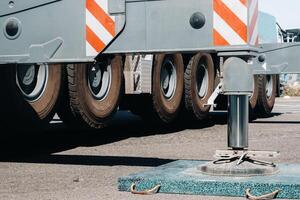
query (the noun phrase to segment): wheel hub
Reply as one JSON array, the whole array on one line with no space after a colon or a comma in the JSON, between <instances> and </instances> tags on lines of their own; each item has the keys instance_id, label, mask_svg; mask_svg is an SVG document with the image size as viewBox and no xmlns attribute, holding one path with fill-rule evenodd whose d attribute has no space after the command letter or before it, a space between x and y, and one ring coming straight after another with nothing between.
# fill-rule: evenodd
<instances>
[{"instance_id":1,"label":"wheel hub","mask_svg":"<svg viewBox=\"0 0 300 200\"><path fill-rule=\"evenodd\" d=\"M88 67L88 73L87 71L88 80L88 84L90 91L95 99L99 100L103 100L107 95L108 92L110 88L111 82L111 66L109 65L104 65L100 63L96 63L95 65L92 65Z\"/></svg>"},{"instance_id":2,"label":"wheel hub","mask_svg":"<svg viewBox=\"0 0 300 200\"><path fill-rule=\"evenodd\" d=\"M209 82L208 71L206 65L203 63L199 63L197 70L197 78L196 76L197 82L197 87L198 95L200 98L204 98L206 96L208 89L208 80Z\"/></svg>"},{"instance_id":3,"label":"wheel hub","mask_svg":"<svg viewBox=\"0 0 300 200\"><path fill-rule=\"evenodd\" d=\"M161 89L164 96L165 97L168 99L170 99L174 96L176 88L176 84L177 78L175 66L174 66L172 61L170 59L166 59L162 66L161 71L161 75L160 79L161 83Z\"/></svg>"},{"instance_id":4,"label":"wheel hub","mask_svg":"<svg viewBox=\"0 0 300 200\"><path fill-rule=\"evenodd\" d=\"M42 95L45 90L45 88L47 84L49 69L48 70L48 65L18 65L16 71L16 82L21 92L26 100L31 102L32 101L37 101Z\"/></svg>"}]
</instances>

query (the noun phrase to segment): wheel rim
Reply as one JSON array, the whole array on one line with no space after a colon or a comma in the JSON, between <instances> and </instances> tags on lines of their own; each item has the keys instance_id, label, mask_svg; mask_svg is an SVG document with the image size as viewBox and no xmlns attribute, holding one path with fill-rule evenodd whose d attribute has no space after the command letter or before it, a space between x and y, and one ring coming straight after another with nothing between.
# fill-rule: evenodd
<instances>
[{"instance_id":1,"label":"wheel rim","mask_svg":"<svg viewBox=\"0 0 300 200\"><path fill-rule=\"evenodd\" d=\"M90 65L87 70L88 70L87 74L88 78L87 77L89 89L94 98L100 101L104 99L107 95L110 89L111 83L111 75L112 77L111 69L111 65L106 65L97 63L94 65Z\"/></svg>"},{"instance_id":2,"label":"wheel rim","mask_svg":"<svg viewBox=\"0 0 300 200\"><path fill-rule=\"evenodd\" d=\"M49 67L46 63L41 65L18 65L16 71L16 82L23 96L27 101L32 102L39 100L43 94L45 90L47 84L49 73Z\"/></svg>"},{"instance_id":3,"label":"wheel rim","mask_svg":"<svg viewBox=\"0 0 300 200\"><path fill-rule=\"evenodd\" d=\"M174 96L176 88L177 80L176 68L175 67L171 59L169 58L167 58L163 63L162 67L161 68L160 82L161 90L165 98L170 99Z\"/></svg>"},{"instance_id":4,"label":"wheel rim","mask_svg":"<svg viewBox=\"0 0 300 200\"><path fill-rule=\"evenodd\" d=\"M273 76L271 75L267 75L266 78L266 95L268 99L272 97L273 93Z\"/></svg>"},{"instance_id":5,"label":"wheel rim","mask_svg":"<svg viewBox=\"0 0 300 200\"><path fill-rule=\"evenodd\" d=\"M204 98L206 95L208 91L209 79L207 67L207 65L206 63L202 61L201 63L200 61L197 67L196 78L197 84L196 82L198 96L201 98Z\"/></svg>"}]
</instances>

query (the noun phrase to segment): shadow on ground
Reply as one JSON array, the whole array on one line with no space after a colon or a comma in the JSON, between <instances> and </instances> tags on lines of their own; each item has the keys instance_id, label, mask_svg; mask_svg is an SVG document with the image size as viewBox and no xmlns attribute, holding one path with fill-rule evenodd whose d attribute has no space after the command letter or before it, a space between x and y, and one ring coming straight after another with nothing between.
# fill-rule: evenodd
<instances>
[{"instance_id":1,"label":"shadow on ground","mask_svg":"<svg viewBox=\"0 0 300 200\"><path fill-rule=\"evenodd\" d=\"M144 157L135 157L107 156L73 155L57 155L43 155L31 157L23 157L25 158L16 157L5 159L5 162L27 163L44 164L49 164L72 165L78 165L99 166L134 166L151 167L155 167L176 161L171 159L167 159Z\"/></svg>"},{"instance_id":2,"label":"shadow on ground","mask_svg":"<svg viewBox=\"0 0 300 200\"><path fill-rule=\"evenodd\" d=\"M283 124L287 125L292 124L300 124L300 121L256 121L252 123L259 124Z\"/></svg>"},{"instance_id":3,"label":"shadow on ground","mask_svg":"<svg viewBox=\"0 0 300 200\"><path fill-rule=\"evenodd\" d=\"M256 124L288 124L286 125L291 124L300 124L300 120L295 120L291 121L289 120L277 120L273 118L281 115L284 113L271 113L271 115L266 117L260 117L252 121L251 123Z\"/></svg>"},{"instance_id":4,"label":"shadow on ground","mask_svg":"<svg viewBox=\"0 0 300 200\"><path fill-rule=\"evenodd\" d=\"M1 131L0 150L2 152L0 156L0 162L17 158L32 157L44 155L48 155L82 146L87 147L97 146L112 143L133 137L143 137L152 135L167 134L189 129L200 129L210 127L219 124L226 124L226 113L215 113L209 116L209 117L206 121L198 122L185 122L175 123L166 127L160 125L148 124L137 117L127 112L120 112L112 122L110 127L99 130L71 130L65 127L61 122L54 120L45 130L35 131L24 130L22 127L17 128L18 124L15 124L14 130L10 129Z\"/></svg>"},{"instance_id":5,"label":"shadow on ground","mask_svg":"<svg viewBox=\"0 0 300 200\"><path fill-rule=\"evenodd\" d=\"M89 165L106 165L110 166L117 165L131 165L133 162L135 166L158 166L173 161L173 160L153 158L123 157L90 156L70 155L54 155L57 153L79 147L92 147L112 143L134 137L141 137L164 134L168 134L189 129L200 129L211 127L217 124L227 124L227 112L215 112L211 113L207 120L199 122L182 120L167 127L147 123L139 118L127 112L119 112L109 127L99 130L71 130L65 127L59 120L55 120L43 131L35 131L22 130L22 127L14 129L15 133L11 130L1 131L0 150L0 162L51 163L56 164ZM253 122L256 123L263 123L261 122Z\"/></svg>"}]
</instances>

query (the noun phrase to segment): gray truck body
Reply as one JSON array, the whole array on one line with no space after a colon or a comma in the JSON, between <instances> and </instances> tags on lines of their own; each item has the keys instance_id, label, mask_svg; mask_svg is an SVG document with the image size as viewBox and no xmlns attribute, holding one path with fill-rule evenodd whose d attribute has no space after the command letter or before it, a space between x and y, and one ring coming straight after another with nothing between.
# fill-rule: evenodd
<instances>
[{"instance_id":1,"label":"gray truck body","mask_svg":"<svg viewBox=\"0 0 300 200\"><path fill-rule=\"evenodd\" d=\"M247 64L252 70L244 73L263 74L296 73L300 71L298 66L299 60L298 52L300 48L298 43L282 44L264 44L257 46L250 45L214 46L213 41L213 0L187 0L183 2L179 0L110 0L109 5L109 13L116 18L116 37L101 54L105 55L112 54L174 52L190 53L199 51L214 52L220 57L229 57L252 58ZM60 63L93 62L95 58L86 56L85 41L86 35L85 28L86 24L85 17L86 12L85 1L73 0L34 0L29 1L15 0L12 6L9 1L1 1L0 22L3 32L0 36L0 64L15 63ZM5 32L6 23L10 20L14 20L19 23L18 35L15 39L9 38ZM190 23L191 16L197 12L205 16L205 24L198 29L192 27Z\"/></svg>"}]
</instances>

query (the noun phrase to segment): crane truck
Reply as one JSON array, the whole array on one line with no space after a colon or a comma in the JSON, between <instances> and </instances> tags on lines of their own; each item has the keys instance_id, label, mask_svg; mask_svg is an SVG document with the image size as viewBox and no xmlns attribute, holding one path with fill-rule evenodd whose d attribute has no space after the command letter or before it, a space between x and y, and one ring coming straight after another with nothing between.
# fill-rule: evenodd
<instances>
[{"instance_id":1,"label":"crane truck","mask_svg":"<svg viewBox=\"0 0 300 200\"><path fill-rule=\"evenodd\" d=\"M119 109L128 109L144 118L166 123L173 123L182 112L193 118L202 120L206 117L212 105L227 106L227 99L223 95L224 64L229 57L236 56L251 65L259 58L261 45L260 22L265 29L275 30L276 20L258 12L258 0L178 0L82 0L32 0L28 1L16 0L2 0L0 4L0 25L3 29L0 33L0 55L1 119L4 125L25 124L31 127L48 123L56 112L69 127L94 128L101 128L107 124ZM257 70L251 81L250 109L265 115L270 114L275 102L277 79L275 73L266 74L267 67L264 71ZM238 86L240 80L235 80ZM278 43L273 40L269 43Z\"/></svg>"}]
</instances>

